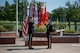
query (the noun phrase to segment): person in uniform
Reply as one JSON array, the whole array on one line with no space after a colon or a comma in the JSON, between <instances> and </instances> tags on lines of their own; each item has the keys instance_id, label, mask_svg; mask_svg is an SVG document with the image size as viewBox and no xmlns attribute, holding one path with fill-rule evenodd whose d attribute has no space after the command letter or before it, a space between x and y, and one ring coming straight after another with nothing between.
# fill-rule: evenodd
<instances>
[{"instance_id":1,"label":"person in uniform","mask_svg":"<svg viewBox=\"0 0 80 53\"><path fill-rule=\"evenodd\" d=\"M34 33L34 22L33 17L29 17L28 28L29 39L28 46L29 44L29 49L35 49L33 48L32 47L32 37Z\"/></svg>"},{"instance_id":2,"label":"person in uniform","mask_svg":"<svg viewBox=\"0 0 80 53\"><path fill-rule=\"evenodd\" d=\"M48 48L46 49L50 49L51 47L51 38L50 34L52 31L52 20L50 19L47 20L48 24L46 26L47 30L46 35L47 35L48 43Z\"/></svg>"}]
</instances>

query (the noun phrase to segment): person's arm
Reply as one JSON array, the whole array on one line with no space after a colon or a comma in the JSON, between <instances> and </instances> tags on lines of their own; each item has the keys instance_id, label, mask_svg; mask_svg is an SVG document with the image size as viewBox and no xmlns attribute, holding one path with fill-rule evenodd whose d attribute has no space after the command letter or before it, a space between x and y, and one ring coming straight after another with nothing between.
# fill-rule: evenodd
<instances>
[{"instance_id":1,"label":"person's arm","mask_svg":"<svg viewBox=\"0 0 80 53\"><path fill-rule=\"evenodd\" d=\"M35 26L35 24L36 23L32 22L32 25Z\"/></svg>"},{"instance_id":2,"label":"person's arm","mask_svg":"<svg viewBox=\"0 0 80 53\"><path fill-rule=\"evenodd\" d=\"M52 26L51 24L49 28L50 32L52 32Z\"/></svg>"}]
</instances>

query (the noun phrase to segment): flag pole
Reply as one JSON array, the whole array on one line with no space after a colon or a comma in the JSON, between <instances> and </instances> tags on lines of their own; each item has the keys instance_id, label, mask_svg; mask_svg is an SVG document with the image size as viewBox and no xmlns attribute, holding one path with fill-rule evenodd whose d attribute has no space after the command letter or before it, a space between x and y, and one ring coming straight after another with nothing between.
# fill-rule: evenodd
<instances>
[{"instance_id":1,"label":"flag pole","mask_svg":"<svg viewBox=\"0 0 80 53\"><path fill-rule=\"evenodd\" d=\"M18 30L18 0L16 0L16 36L19 37Z\"/></svg>"}]
</instances>

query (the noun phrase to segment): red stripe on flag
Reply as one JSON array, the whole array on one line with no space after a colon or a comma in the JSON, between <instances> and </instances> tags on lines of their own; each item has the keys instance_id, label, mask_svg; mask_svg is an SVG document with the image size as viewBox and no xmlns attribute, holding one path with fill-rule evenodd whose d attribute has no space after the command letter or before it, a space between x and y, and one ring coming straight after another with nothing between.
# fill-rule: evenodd
<instances>
[{"instance_id":1,"label":"red stripe on flag","mask_svg":"<svg viewBox=\"0 0 80 53\"><path fill-rule=\"evenodd\" d=\"M27 16L26 19L23 20L23 27L22 34L24 38L27 34L28 29L28 25Z\"/></svg>"}]
</instances>

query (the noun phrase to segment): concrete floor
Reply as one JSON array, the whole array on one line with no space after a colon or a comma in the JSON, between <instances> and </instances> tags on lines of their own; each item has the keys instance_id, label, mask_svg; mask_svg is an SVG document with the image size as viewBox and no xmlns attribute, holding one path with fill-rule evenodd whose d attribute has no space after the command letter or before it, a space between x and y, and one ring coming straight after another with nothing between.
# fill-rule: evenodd
<instances>
[{"instance_id":1,"label":"concrete floor","mask_svg":"<svg viewBox=\"0 0 80 53\"><path fill-rule=\"evenodd\" d=\"M23 41L23 38L17 38L16 40L16 44L10 44L4 45L6 44L2 45L4 44L0 44L0 53L80 53L80 43L54 43L52 44L52 48L51 49L47 49L46 50L47 46L33 46L34 49L32 50L28 49L28 47L23 45L26 43Z\"/></svg>"}]
</instances>

